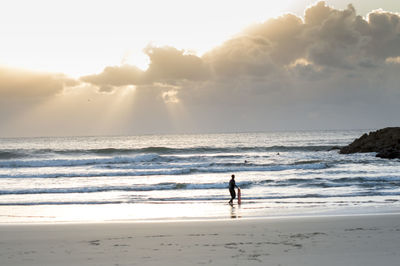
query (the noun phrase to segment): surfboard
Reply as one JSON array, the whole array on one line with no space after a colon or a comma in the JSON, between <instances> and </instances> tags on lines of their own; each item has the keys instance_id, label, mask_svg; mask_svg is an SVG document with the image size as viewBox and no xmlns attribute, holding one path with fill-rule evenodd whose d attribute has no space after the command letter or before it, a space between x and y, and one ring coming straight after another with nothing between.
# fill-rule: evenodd
<instances>
[{"instance_id":1,"label":"surfboard","mask_svg":"<svg viewBox=\"0 0 400 266\"><path fill-rule=\"evenodd\" d=\"M240 206L241 202L241 190L242 189L238 188L238 203Z\"/></svg>"}]
</instances>

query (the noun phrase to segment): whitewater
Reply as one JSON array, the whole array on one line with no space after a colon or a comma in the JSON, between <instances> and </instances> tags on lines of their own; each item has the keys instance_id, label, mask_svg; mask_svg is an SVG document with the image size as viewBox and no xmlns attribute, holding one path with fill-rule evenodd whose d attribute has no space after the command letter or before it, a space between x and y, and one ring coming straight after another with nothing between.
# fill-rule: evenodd
<instances>
[{"instance_id":1,"label":"whitewater","mask_svg":"<svg viewBox=\"0 0 400 266\"><path fill-rule=\"evenodd\" d=\"M67 221L177 219L220 218L245 218L271 216L389 212L398 212L400 208L400 160L389 160L376 158L374 153L343 155L338 153L338 148L348 144L369 130L348 130L344 131L309 131L229 134L116 136L98 137L59 137L0 139L0 222ZM227 187L231 174L235 174L237 185L242 188L243 205L228 206L229 194Z\"/></svg>"}]
</instances>

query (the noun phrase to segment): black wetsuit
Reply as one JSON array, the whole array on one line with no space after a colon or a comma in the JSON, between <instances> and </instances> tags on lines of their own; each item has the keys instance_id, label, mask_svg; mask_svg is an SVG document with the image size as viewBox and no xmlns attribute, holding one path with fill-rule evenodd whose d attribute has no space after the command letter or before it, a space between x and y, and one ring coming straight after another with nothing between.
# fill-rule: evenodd
<instances>
[{"instance_id":1,"label":"black wetsuit","mask_svg":"<svg viewBox=\"0 0 400 266\"><path fill-rule=\"evenodd\" d=\"M231 201L236 198L236 194L235 189L236 186L235 181L234 179L231 179L229 183L229 191L231 195Z\"/></svg>"}]
</instances>

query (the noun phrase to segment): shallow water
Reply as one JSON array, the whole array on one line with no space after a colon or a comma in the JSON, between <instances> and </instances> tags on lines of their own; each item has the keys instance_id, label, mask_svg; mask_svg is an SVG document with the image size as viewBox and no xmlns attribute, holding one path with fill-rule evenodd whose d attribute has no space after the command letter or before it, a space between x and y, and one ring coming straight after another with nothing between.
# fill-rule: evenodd
<instances>
[{"instance_id":1,"label":"shallow water","mask_svg":"<svg viewBox=\"0 0 400 266\"><path fill-rule=\"evenodd\" d=\"M0 222L124 220L161 219L230 218L287 215L310 215L318 213L373 212L391 212L400 210L400 161L376 158L374 153L347 155L340 155L333 147L346 145L363 134L365 131L316 131L230 134L125 136L121 137L84 137L0 139ZM226 204L230 197L227 188L230 177L234 172L237 184L241 187L243 204L232 208Z\"/></svg>"}]
</instances>

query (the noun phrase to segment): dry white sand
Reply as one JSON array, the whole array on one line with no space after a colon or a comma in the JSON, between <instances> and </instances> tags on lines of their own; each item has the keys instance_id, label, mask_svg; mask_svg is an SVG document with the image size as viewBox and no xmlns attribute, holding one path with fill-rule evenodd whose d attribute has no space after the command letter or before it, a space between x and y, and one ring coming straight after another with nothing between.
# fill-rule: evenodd
<instances>
[{"instance_id":1,"label":"dry white sand","mask_svg":"<svg viewBox=\"0 0 400 266\"><path fill-rule=\"evenodd\" d=\"M344 216L339 217L281 218L271 219L186 222L130 223L57 224L25 225L0 225L0 265L165 265L200 265L204 264L219 265L304 265L311 266L348 265L400 266L400 215Z\"/></svg>"}]
</instances>

